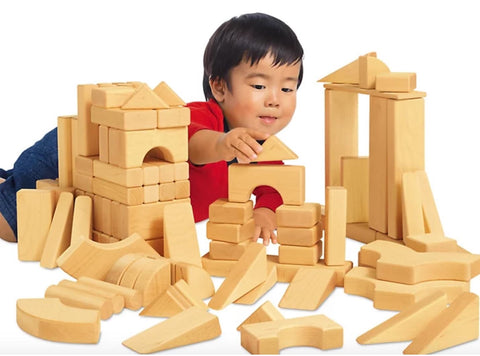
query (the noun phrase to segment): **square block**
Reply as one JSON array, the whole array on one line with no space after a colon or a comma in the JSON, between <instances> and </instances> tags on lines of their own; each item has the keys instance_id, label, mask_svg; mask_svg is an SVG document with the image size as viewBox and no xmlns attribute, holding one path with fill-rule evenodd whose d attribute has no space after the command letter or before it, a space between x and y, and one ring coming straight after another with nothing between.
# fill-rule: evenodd
<instances>
[{"instance_id":1,"label":"square block","mask_svg":"<svg viewBox=\"0 0 480 356\"><path fill-rule=\"evenodd\" d=\"M178 162L173 164L174 166L174 180L176 181L185 180L189 179L189 166L188 162Z\"/></svg>"},{"instance_id":2,"label":"square block","mask_svg":"<svg viewBox=\"0 0 480 356\"><path fill-rule=\"evenodd\" d=\"M209 209L209 221L216 223L244 224L253 217L253 201L251 200L243 203L233 202L229 202L226 198L221 198L210 204ZM277 210L278 213L278 207Z\"/></svg>"},{"instance_id":3,"label":"square block","mask_svg":"<svg viewBox=\"0 0 480 356\"><path fill-rule=\"evenodd\" d=\"M158 165L152 162L144 162L142 166L143 174L143 185L150 185L157 184L160 182L159 175L159 170Z\"/></svg>"},{"instance_id":4,"label":"square block","mask_svg":"<svg viewBox=\"0 0 480 356\"><path fill-rule=\"evenodd\" d=\"M174 182L175 186L175 199L181 199L190 197L190 181L188 180L182 180L180 181L176 181Z\"/></svg>"},{"instance_id":5,"label":"square block","mask_svg":"<svg viewBox=\"0 0 480 356\"><path fill-rule=\"evenodd\" d=\"M156 128L157 122L157 114L155 110L125 110L117 108L103 108L95 106L92 106L91 111L91 118L92 122L105 126L115 128L122 130L139 130L152 129Z\"/></svg>"},{"instance_id":6,"label":"square block","mask_svg":"<svg viewBox=\"0 0 480 356\"><path fill-rule=\"evenodd\" d=\"M84 191L92 193L93 191L93 177L91 176L84 175L77 172L78 173L74 173L74 175L75 187Z\"/></svg>"},{"instance_id":7,"label":"square block","mask_svg":"<svg viewBox=\"0 0 480 356\"><path fill-rule=\"evenodd\" d=\"M318 243L310 247L297 246L281 245L279 247L279 263L283 264L309 265L313 265L317 264L322 254L322 241L319 241Z\"/></svg>"},{"instance_id":8,"label":"square block","mask_svg":"<svg viewBox=\"0 0 480 356\"><path fill-rule=\"evenodd\" d=\"M156 161L157 166L159 170L159 182L162 183L167 183L176 181L175 176L175 164L177 164L159 160L161 161Z\"/></svg>"},{"instance_id":9,"label":"square block","mask_svg":"<svg viewBox=\"0 0 480 356\"><path fill-rule=\"evenodd\" d=\"M253 218L251 218L244 224L227 224L219 223L207 222L207 230L206 234L208 239L227 242L234 243L238 243L252 238L254 234L255 226L255 222Z\"/></svg>"},{"instance_id":10,"label":"square block","mask_svg":"<svg viewBox=\"0 0 480 356\"><path fill-rule=\"evenodd\" d=\"M93 165L93 175L98 178L126 187L141 187L143 183L143 172L142 168L129 168L127 169L118 167L98 160L94 160Z\"/></svg>"},{"instance_id":11,"label":"square block","mask_svg":"<svg viewBox=\"0 0 480 356\"><path fill-rule=\"evenodd\" d=\"M162 109L156 110L157 114L157 127L160 128L176 127L187 126L190 124L190 109L187 107L175 107L177 108Z\"/></svg>"},{"instance_id":12,"label":"square block","mask_svg":"<svg viewBox=\"0 0 480 356\"><path fill-rule=\"evenodd\" d=\"M300 206L290 205L286 205L284 204L279 206L276 211L277 221L277 226L288 227L300 227L309 228L315 226L321 219L321 205L317 203L306 203Z\"/></svg>"},{"instance_id":13,"label":"square block","mask_svg":"<svg viewBox=\"0 0 480 356\"><path fill-rule=\"evenodd\" d=\"M316 244L322 237L323 231L321 227L318 223L310 228L287 227L283 227L279 226L277 229L277 239L278 243L282 245L305 246L312 246Z\"/></svg>"},{"instance_id":14,"label":"square block","mask_svg":"<svg viewBox=\"0 0 480 356\"><path fill-rule=\"evenodd\" d=\"M144 196L143 203L148 204L146 203L151 203L159 201L159 186L158 184L154 184L152 185L145 185L143 188Z\"/></svg>"},{"instance_id":15,"label":"square block","mask_svg":"<svg viewBox=\"0 0 480 356\"><path fill-rule=\"evenodd\" d=\"M210 243L210 247L209 252L210 258L214 259L225 260L238 260L242 256L245 251L247 247L252 241L248 240L238 243L232 243L212 240Z\"/></svg>"},{"instance_id":16,"label":"square block","mask_svg":"<svg viewBox=\"0 0 480 356\"><path fill-rule=\"evenodd\" d=\"M173 200L175 199L176 191L176 186L174 182L170 182L166 183L160 183L159 186L159 193L158 200L161 201L168 201Z\"/></svg>"}]
</instances>

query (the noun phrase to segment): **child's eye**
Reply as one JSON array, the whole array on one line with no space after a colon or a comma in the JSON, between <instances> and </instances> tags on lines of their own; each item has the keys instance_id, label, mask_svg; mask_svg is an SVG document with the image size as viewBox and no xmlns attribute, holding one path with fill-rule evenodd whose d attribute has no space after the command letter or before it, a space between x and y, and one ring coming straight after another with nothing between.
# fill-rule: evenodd
<instances>
[{"instance_id":1,"label":"child's eye","mask_svg":"<svg viewBox=\"0 0 480 356\"><path fill-rule=\"evenodd\" d=\"M263 85L257 84L253 84L252 86L253 88L258 90L265 89L265 86Z\"/></svg>"},{"instance_id":2,"label":"child's eye","mask_svg":"<svg viewBox=\"0 0 480 356\"><path fill-rule=\"evenodd\" d=\"M293 92L294 90L290 88L282 88L281 90L284 92L289 93L289 92Z\"/></svg>"}]
</instances>

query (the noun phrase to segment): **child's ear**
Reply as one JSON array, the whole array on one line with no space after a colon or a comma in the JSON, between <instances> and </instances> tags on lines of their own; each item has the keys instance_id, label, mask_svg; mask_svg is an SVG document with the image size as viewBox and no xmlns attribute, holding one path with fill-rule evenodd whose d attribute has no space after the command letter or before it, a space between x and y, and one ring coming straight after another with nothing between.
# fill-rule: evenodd
<instances>
[{"instance_id":1,"label":"child's ear","mask_svg":"<svg viewBox=\"0 0 480 356\"><path fill-rule=\"evenodd\" d=\"M209 83L210 85L211 90L214 97L217 102L220 103L224 101L226 92L228 90L227 87L226 82L222 79L216 78L218 79L210 79Z\"/></svg>"}]
</instances>

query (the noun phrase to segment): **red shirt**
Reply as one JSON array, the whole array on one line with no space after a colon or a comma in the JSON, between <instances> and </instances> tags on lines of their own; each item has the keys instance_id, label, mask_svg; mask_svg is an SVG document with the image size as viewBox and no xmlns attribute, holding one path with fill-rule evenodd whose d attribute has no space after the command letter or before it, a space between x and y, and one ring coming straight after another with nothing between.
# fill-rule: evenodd
<instances>
[{"instance_id":1,"label":"red shirt","mask_svg":"<svg viewBox=\"0 0 480 356\"><path fill-rule=\"evenodd\" d=\"M190 196L195 222L201 221L207 219L209 214L209 205L218 199L228 197L228 167L227 162L223 161L198 166L189 162L190 186ZM191 112L191 123L188 128L188 139L199 130L206 129L220 132L224 132L224 117L220 106L212 99L206 102L195 102L187 104ZM281 196L275 189L267 186L260 186L254 189L253 193L256 197L255 208L266 207L274 211L277 207L283 203ZM282 164L282 162L270 162L276 164Z\"/></svg>"}]
</instances>

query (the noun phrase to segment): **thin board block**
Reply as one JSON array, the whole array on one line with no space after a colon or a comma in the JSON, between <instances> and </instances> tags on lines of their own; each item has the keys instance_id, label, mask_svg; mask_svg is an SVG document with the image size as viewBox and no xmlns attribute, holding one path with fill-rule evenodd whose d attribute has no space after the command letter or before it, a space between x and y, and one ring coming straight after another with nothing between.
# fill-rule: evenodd
<instances>
[{"instance_id":1,"label":"thin board block","mask_svg":"<svg viewBox=\"0 0 480 356\"><path fill-rule=\"evenodd\" d=\"M298 156L275 135L272 135L265 140L262 145L262 150L252 162L271 161L278 161L298 159Z\"/></svg>"},{"instance_id":2,"label":"thin board block","mask_svg":"<svg viewBox=\"0 0 480 356\"><path fill-rule=\"evenodd\" d=\"M404 236L406 237L414 235L420 235L425 233L425 226L422 205L422 199L420 187L416 176L414 172L404 172L402 179L402 196L403 230Z\"/></svg>"},{"instance_id":3,"label":"thin board block","mask_svg":"<svg viewBox=\"0 0 480 356\"><path fill-rule=\"evenodd\" d=\"M282 197L284 204L299 205L303 205L305 198L305 166L259 164L231 164L229 167L228 180L228 200L235 202L248 202L254 189L259 186L269 186L277 190Z\"/></svg>"},{"instance_id":4,"label":"thin board block","mask_svg":"<svg viewBox=\"0 0 480 356\"><path fill-rule=\"evenodd\" d=\"M243 224L253 217L253 201L249 200L245 203L241 203L229 202L226 198L221 198L209 205L209 221L215 223ZM277 210L278 213L278 207Z\"/></svg>"},{"instance_id":5,"label":"thin board block","mask_svg":"<svg viewBox=\"0 0 480 356\"><path fill-rule=\"evenodd\" d=\"M268 300L259 307L237 327L238 332L243 326L256 323L268 321L281 320L285 319L278 309Z\"/></svg>"},{"instance_id":6,"label":"thin board block","mask_svg":"<svg viewBox=\"0 0 480 356\"><path fill-rule=\"evenodd\" d=\"M416 73L406 72L391 72L389 73L380 73L376 75L375 89L379 91L396 92L409 92L413 91L416 87Z\"/></svg>"},{"instance_id":7,"label":"thin board block","mask_svg":"<svg viewBox=\"0 0 480 356\"><path fill-rule=\"evenodd\" d=\"M364 222L368 222L369 218L368 213L369 201L368 203L369 195L369 161L368 157L341 157L341 184L347 191L347 223Z\"/></svg>"},{"instance_id":8,"label":"thin board block","mask_svg":"<svg viewBox=\"0 0 480 356\"><path fill-rule=\"evenodd\" d=\"M218 337L221 333L220 325L217 316L211 314L204 310L197 307L192 307L140 333L122 342L123 345L139 353L151 353L208 340Z\"/></svg>"},{"instance_id":9,"label":"thin board block","mask_svg":"<svg viewBox=\"0 0 480 356\"><path fill-rule=\"evenodd\" d=\"M289 319L277 320L251 324L243 326L240 330L241 336L241 345L248 351L253 354L279 354L280 350L288 347L301 346L309 346L324 350L339 348L343 347L343 328L338 324L324 315L314 315L310 316Z\"/></svg>"},{"instance_id":10,"label":"thin board block","mask_svg":"<svg viewBox=\"0 0 480 356\"><path fill-rule=\"evenodd\" d=\"M326 191L325 195L326 199L325 210L326 215L325 224L325 261L327 265L343 265L345 260L346 221L347 205L347 192L345 188L341 187L326 187Z\"/></svg>"},{"instance_id":11,"label":"thin board block","mask_svg":"<svg viewBox=\"0 0 480 356\"><path fill-rule=\"evenodd\" d=\"M267 263L265 246L255 243L251 243L240 259L234 266L230 272L209 302L208 306L213 309L218 310L222 309L239 298L264 281L265 281L267 273Z\"/></svg>"},{"instance_id":12,"label":"thin board block","mask_svg":"<svg viewBox=\"0 0 480 356\"><path fill-rule=\"evenodd\" d=\"M72 146L72 120L73 120L71 116L60 116L57 120L57 137L58 159L58 165L59 185L62 187L68 187L73 185Z\"/></svg>"},{"instance_id":13,"label":"thin board block","mask_svg":"<svg viewBox=\"0 0 480 356\"><path fill-rule=\"evenodd\" d=\"M78 115L76 131L77 131L77 135L73 135L71 136L77 140L77 154L85 156L93 156L98 155L98 125L91 122L91 115L90 110L93 98L93 94L96 90L100 90L97 85L91 84L77 85L77 99Z\"/></svg>"},{"instance_id":14,"label":"thin board block","mask_svg":"<svg viewBox=\"0 0 480 356\"><path fill-rule=\"evenodd\" d=\"M80 239L92 239L93 213L93 204L92 199L88 196L78 196L75 200L72 225L71 242L72 245L77 243Z\"/></svg>"},{"instance_id":15,"label":"thin board block","mask_svg":"<svg viewBox=\"0 0 480 356\"><path fill-rule=\"evenodd\" d=\"M50 341L76 343L98 343L100 335L100 321L99 312L95 310L89 310L68 306L64 304L57 298L45 298L41 299L18 299L16 305L16 318L18 326L23 330L33 336Z\"/></svg>"},{"instance_id":16,"label":"thin board block","mask_svg":"<svg viewBox=\"0 0 480 356\"><path fill-rule=\"evenodd\" d=\"M321 219L321 205L317 203L310 203L308 202L299 206L287 205L283 204L278 207L276 211L277 223L278 227L297 227L310 228L317 224Z\"/></svg>"}]
</instances>

